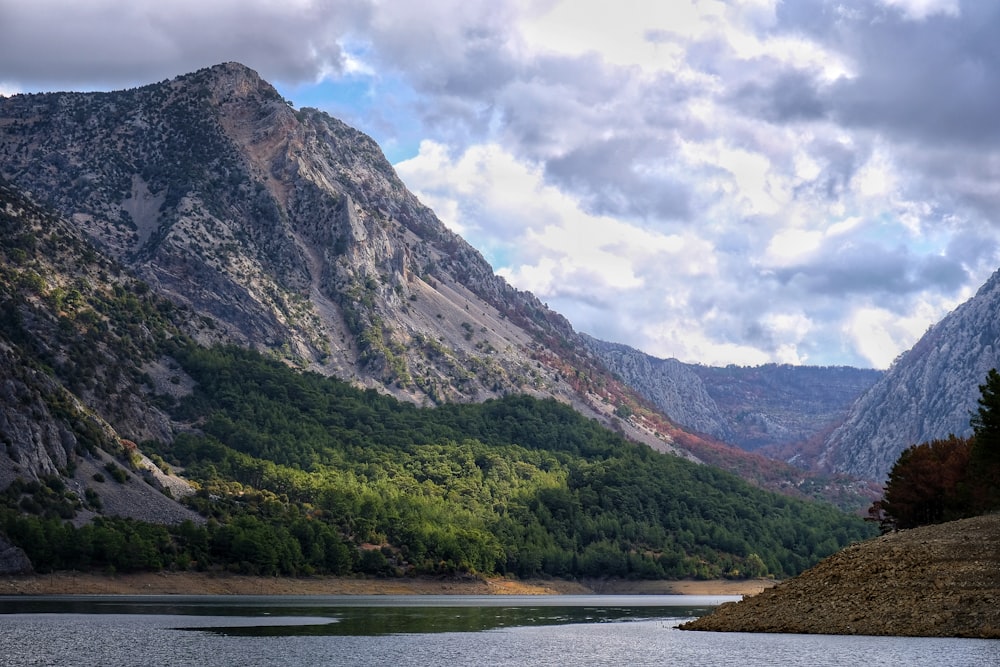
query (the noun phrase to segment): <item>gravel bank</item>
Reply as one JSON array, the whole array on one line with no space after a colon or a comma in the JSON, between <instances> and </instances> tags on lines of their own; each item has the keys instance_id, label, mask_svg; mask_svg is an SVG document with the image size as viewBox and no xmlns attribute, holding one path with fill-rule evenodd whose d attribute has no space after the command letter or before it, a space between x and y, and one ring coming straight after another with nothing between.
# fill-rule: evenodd
<instances>
[{"instance_id":1,"label":"gravel bank","mask_svg":"<svg viewBox=\"0 0 1000 667\"><path fill-rule=\"evenodd\" d=\"M711 614L681 626L683 630L953 637L1000 638L1000 515L991 515L893 533L848 547L796 577L739 602L722 605Z\"/></svg>"}]
</instances>

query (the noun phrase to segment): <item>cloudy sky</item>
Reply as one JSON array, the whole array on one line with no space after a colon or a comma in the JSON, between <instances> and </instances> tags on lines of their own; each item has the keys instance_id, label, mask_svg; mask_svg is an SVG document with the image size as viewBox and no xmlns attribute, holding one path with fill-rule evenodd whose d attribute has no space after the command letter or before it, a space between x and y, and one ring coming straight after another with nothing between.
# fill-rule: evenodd
<instances>
[{"instance_id":1,"label":"cloudy sky","mask_svg":"<svg viewBox=\"0 0 1000 667\"><path fill-rule=\"evenodd\" d=\"M666 357L715 365L777 363L886 367L933 324L976 291L1000 263L1000 2L948 0L536 0L0 0L0 93L113 89L155 82L223 61L240 61L256 70L297 106L318 106L376 138L409 188L485 255L498 273L568 317L577 330Z\"/></svg>"}]
</instances>

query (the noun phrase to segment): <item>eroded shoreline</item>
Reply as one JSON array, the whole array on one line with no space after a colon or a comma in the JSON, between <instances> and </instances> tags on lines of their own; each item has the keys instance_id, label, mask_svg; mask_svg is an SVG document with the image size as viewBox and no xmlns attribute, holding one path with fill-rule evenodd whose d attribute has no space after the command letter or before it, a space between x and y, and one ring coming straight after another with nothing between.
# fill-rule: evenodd
<instances>
[{"instance_id":1,"label":"eroded shoreline","mask_svg":"<svg viewBox=\"0 0 1000 667\"><path fill-rule=\"evenodd\" d=\"M0 578L0 595L340 595L542 595L597 594L722 595L754 595L775 583L769 580L655 581L599 580L577 582L552 579L520 580L501 578L449 578L427 577L375 578L319 577L285 578L244 576L216 573L172 572L106 575L87 573L59 572L41 575L8 576Z\"/></svg>"},{"instance_id":2,"label":"eroded shoreline","mask_svg":"<svg viewBox=\"0 0 1000 667\"><path fill-rule=\"evenodd\" d=\"M798 576L742 601L721 605L713 613L682 625L681 629L714 631L983 638L1000 639L1000 515L990 515L896 532L846 548Z\"/></svg>"}]
</instances>

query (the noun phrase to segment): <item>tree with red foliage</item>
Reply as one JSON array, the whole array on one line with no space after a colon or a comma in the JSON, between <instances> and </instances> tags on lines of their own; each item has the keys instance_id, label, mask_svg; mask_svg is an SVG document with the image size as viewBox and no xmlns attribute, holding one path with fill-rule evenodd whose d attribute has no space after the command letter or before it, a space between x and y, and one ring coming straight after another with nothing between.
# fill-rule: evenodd
<instances>
[{"instance_id":1,"label":"tree with red foliage","mask_svg":"<svg viewBox=\"0 0 1000 667\"><path fill-rule=\"evenodd\" d=\"M953 436L948 438L912 446L902 453L890 472L880 508L895 524L896 528L909 528L956 519L970 514L972 506L968 481L969 463L973 445L972 439Z\"/></svg>"}]
</instances>

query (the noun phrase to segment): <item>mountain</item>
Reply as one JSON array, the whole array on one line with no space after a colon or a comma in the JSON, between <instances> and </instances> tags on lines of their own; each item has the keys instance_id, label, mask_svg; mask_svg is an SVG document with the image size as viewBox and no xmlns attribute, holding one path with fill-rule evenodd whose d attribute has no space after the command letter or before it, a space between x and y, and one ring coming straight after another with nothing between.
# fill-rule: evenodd
<instances>
[{"instance_id":1,"label":"mountain","mask_svg":"<svg viewBox=\"0 0 1000 667\"><path fill-rule=\"evenodd\" d=\"M0 439L0 565L11 571L64 569L132 572L165 568L232 571L257 575L435 573L475 572L560 576L703 577L789 575L868 532L862 522L825 504L797 501L758 489L723 471L635 444L556 400L513 395L496 400L421 408L371 389L363 390L233 345L204 347L192 339L213 325L156 294L117 263L96 252L68 221L43 209L0 179Z\"/></svg>"},{"instance_id":2,"label":"mountain","mask_svg":"<svg viewBox=\"0 0 1000 667\"><path fill-rule=\"evenodd\" d=\"M953 435L967 436L973 433L969 421L977 406L980 385L984 383L989 370L1000 366L1000 272L999 270L968 300L927 331L912 348L900 356L889 369L851 408L842 425L831 432L823 442L815 463L817 467L883 482L901 452L909 446Z\"/></svg>"},{"instance_id":3,"label":"mountain","mask_svg":"<svg viewBox=\"0 0 1000 667\"><path fill-rule=\"evenodd\" d=\"M158 293L216 323L216 337L272 352L299 366L354 379L416 401L477 400L511 391L573 392L531 358L531 345L573 335L567 321L496 277L480 255L444 226L405 189L373 140L319 111L292 109L269 84L245 67L232 62L158 84L114 93L21 95L2 100L2 176L69 219L105 254L123 263Z\"/></svg>"},{"instance_id":4,"label":"mountain","mask_svg":"<svg viewBox=\"0 0 1000 667\"><path fill-rule=\"evenodd\" d=\"M750 451L774 449L804 443L840 421L856 399L874 384L883 373L877 370L846 367L815 367L768 364L755 367L713 367L695 364L686 364L675 359L658 359L628 346L585 337L586 343L613 373L651 402L672 420L689 431L704 434Z\"/></svg>"},{"instance_id":5,"label":"mountain","mask_svg":"<svg viewBox=\"0 0 1000 667\"><path fill-rule=\"evenodd\" d=\"M752 479L769 488L794 489L801 474L758 457L749 462L743 454L684 431L606 370L566 319L496 275L480 254L445 226L407 190L372 139L315 109L294 109L251 69L229 62L153 85L117 92L20 95L0 99L0 175L21 192L66 220L103 256L128 268L128 272L190 315L185 331L201 343L235 342L280 358L296 367L334 376L422 405L485 400L515 393L555 398L653 448L699 459L695 449L709 447L712 463L734 470L756 469ZM134 434L134 423L119 432Z\"/></svg>"},{"instance_id":6,"label":"mountain","mask_svg":"<svg viewBox=\"0 0 1000 667\"><path fill-rule=\"evenodd\" d=\"M0 532L42 569L87 566L103 569L223 568L256 573L514 572L521 575L738 576L792 573L868 531L859 518L787 496L840 498L856 491L849 481L820 477L684 430L611 374L564 318L496 276L484 259L408 193L372 140L319 111L294 109L250 69L229 63L149 86L119 92L22 95L0 99L0 492Z\"/></svg>"}]
</instances>

